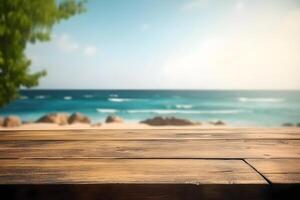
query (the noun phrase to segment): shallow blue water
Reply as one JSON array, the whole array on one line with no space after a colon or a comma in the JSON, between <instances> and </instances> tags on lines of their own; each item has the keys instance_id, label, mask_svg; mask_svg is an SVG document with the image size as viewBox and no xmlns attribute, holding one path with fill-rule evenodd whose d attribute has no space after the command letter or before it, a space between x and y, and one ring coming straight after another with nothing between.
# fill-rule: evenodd
<instances>
[{"instance_id":1,"label":"shallow blue water","mask_svg":"<svg viewBox=\"0 0 300 200\"><path fill-rule=\"evenodd\" d=\"M35 120L46 113L53 112L81 112L87 115L95 122L104 120L107 115L116 114L124 118L128 121L138 121L155 116L174 116L194 120L204 121L223 120L233 125L242 125L279 126L283 123L287 122L296 123L300 123L300 91L215 91L181 90L28 90L23 91L20 99L0 110L0 115L6 115L11 114L18 115L24 120Z\"/></svg>"}]
</instances>

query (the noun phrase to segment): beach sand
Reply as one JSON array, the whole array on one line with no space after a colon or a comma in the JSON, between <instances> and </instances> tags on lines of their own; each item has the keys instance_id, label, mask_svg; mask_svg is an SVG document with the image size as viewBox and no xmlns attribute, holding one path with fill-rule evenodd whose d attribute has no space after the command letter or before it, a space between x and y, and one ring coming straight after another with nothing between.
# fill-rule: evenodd
<instances>
[{"instance_id":1,"label":"beach sand","mask_svg":"<svg viewBox=\"0 0 300 200\"><path fill-rule=\"evenodd\" d=\"M192 129L205 128L228 127L228 125L218 126L212 125L208 123L200 124L202 125L181 126L152 126L144 124L128 122L129 123L104 123L100 126L91 126L93 125L79 123L70 125L59 125L51 123L34 123L24 124L18 127L8 128L4 127L0 127L0 131L11 130L69 130L90 129L184 129Z\"/></svg>"}]
</instances>

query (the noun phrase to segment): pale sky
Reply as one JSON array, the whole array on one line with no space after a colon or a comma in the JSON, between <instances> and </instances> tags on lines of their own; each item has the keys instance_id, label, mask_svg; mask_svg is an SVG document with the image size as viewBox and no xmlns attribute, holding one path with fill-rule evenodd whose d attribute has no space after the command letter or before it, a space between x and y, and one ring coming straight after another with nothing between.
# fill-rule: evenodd
<instances>
[{"instance_id":1,"label":"pale sky","mask_svg":"<svg viewBox=\"0 0 300 200\"><path fill-rule=\"evenodd\" d=\"M52 41L47 43L41 43L28 47L27 54L33 61L33 72L45 68L49 75L41 80L39 88L78 89L300 89L300 0L173 0L89 0L86 13L77 16L56 26L53 31Z\"/></svg>"}]
</instances>

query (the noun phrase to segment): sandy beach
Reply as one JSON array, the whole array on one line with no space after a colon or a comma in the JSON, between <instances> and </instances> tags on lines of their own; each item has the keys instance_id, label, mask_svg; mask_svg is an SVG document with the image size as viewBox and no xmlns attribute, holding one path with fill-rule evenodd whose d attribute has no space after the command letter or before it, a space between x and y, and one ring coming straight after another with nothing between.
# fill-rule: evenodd
<instances>
[{"instance_id":1,"label":"sandy beach","mask_svg":"<svg viewBox=\"0 0 300 200\"><path fill-rule=\"evenodd\" d=\"M21 126L17 127L9 127L11 128L4 127L0 127L0 131L13 130L69 130L90 129L183 129L181 128L188 129L209 128L225 127L229 127L228 125L218 126L212 125L208 123L200 124L202 125L182 126L151 126L146 124L127 122L129 123L104 123L100 126L94 126L87 124L80 123L69 125L61 125L50 123L38 123L22 124Z\"/></svg>"}]
</instances>

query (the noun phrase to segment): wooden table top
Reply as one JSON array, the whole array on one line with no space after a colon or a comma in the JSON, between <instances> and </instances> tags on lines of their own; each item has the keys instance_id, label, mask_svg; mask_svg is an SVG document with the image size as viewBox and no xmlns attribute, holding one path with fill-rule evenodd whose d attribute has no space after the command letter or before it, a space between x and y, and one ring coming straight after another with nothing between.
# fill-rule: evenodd
<instances>
[{"instance_id":1,"label":"wooden table top","mask_svg":"<svg viewBox=\"0 0 300 200\"><path fill-rule=\"evenodd\" d=\"M165 129L137 130L83 130L47 131L0 131L0 184L41 183L46 184L59 183L161 183L204 184L208 183L215 184L243 184L300 183L300 128L222 128L204 129L177 129L169 130Z\"/></svg>"}]
</instances>

